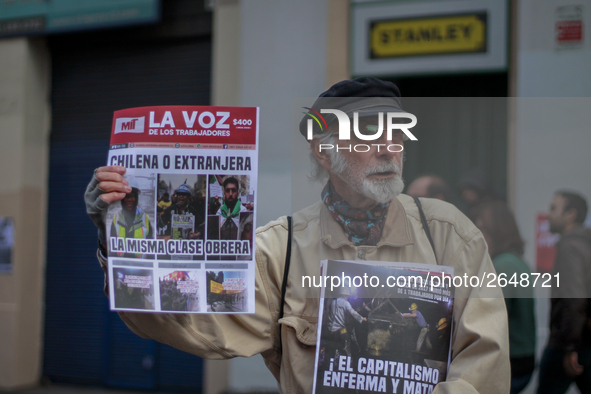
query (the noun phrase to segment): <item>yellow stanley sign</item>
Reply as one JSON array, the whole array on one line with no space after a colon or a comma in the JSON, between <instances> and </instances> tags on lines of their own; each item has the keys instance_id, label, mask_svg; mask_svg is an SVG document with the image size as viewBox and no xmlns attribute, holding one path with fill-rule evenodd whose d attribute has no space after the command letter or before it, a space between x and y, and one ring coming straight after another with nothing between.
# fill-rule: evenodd
<instances>
[{"instance_id":1,"label":"yellow stanley sign","mask_svg":"<svg viewBox=\"0 0 591 394\"><path fill-rule=\"evenodd\" d=\"M211 293L216 293L218 294L223 292L223 285L219 283L212 280L210 280L210 289Z\"/></svg>"},{"instance_id":2,"label":"yellow stanley sign","mask_svg":"<svg viewBox=\"0 0 591 394\"><path fill-rule=\"evenodd\" d=\"M476 14L397 20L385 20L372 22L370 26L370 58L381 58L443 54L478 52L486 52L486 13Z\"/></svg>"}]
</instances>

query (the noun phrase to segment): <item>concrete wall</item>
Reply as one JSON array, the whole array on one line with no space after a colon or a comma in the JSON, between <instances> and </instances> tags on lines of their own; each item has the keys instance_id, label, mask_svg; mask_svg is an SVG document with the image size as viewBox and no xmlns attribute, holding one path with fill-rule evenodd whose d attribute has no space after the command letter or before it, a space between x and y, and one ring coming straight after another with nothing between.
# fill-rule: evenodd
<instances>
[{"instance_id":1,"label":"concrete wall","mask_svg":"<svg viewBox=\"0 0 591 394\"><path fill-rule=\"evenodd\" d=\"M10 216L14 218L15 228L15 247L13 255L13 273L0 274L0 390L36 385L41 373L45 253L46 243L48 144L50 121L50 65L49 54L43 40L38 39L16 38L0 40L0 216Z\"/></svg>"}]
</instances>

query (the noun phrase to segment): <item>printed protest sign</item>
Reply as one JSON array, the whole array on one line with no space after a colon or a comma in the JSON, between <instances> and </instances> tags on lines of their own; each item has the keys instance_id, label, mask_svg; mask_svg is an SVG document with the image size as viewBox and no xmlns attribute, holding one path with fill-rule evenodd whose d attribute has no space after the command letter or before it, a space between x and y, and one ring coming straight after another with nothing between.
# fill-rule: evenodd
<instances>
[{"instance_id":1,"label":"printed protest sign","mask_svg":"<svg viewBox=\"0 0 591 394\"><path fill-rule=\"evenodd\" d=\"M127 167L125 177L132 189L122 201L111 204L108 211L106 231L108 240L111 304L112 310L142 310L190 313L254 313L254 231L256 227L256 192L258 165L258 142L259 108L186 106L132 108L115 112L114 116L108 164Z\"/></svg>"},{"instance_id":2,"label":"printed protest sign","mask_svg":"<svg viewBox=\"0 0 591 394\"><path fill-rule=\"evenodd\" d=\"M368 262L323 260L322 265L322 276L328 278L326 287L321 287L313 393L377 392L400 393L431 393L438 383L445 380L450 359L454 288L452 283L453 267L408 263ZM339 278L339 285L334 287L332 278Z\"/></svg>"}]
</instances>

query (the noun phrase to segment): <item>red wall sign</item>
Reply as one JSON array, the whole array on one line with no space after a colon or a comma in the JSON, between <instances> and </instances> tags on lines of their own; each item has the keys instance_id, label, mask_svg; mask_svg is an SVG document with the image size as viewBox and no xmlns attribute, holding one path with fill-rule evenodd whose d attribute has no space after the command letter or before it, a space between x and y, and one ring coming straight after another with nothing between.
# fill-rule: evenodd
<instances>
[{"instance_id":1,"label":"red wall sign","mask_svg":"<svg viewBox=\"0 0 591 394\"><path fill-rule=\"evenodd\" d=\"M538 213L536 220L536 266L537 272L545 273L547 272L551 273L552 271L556 254L556 249L555 245L560 237L558 234L554 234L549 231L549 224L546 213Z\"/></svg>"}]
</instances>

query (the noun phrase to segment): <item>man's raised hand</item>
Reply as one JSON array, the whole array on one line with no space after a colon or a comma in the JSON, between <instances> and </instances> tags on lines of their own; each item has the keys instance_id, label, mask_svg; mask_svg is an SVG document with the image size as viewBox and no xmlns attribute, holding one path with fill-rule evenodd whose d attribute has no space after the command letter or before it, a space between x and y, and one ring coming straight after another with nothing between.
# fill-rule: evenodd
<instances>
[{"instance_id":1,"label":"man's raised hand","mask_svg":"<svg viewBox=\"0 0 591 394\"><path fill-rule=\"evenodd\" d=\"M88 185L84 197L87 213L98 229L98 234L100 245L106 245L105 222L107 208L111 202L122 200L126 194L131 192L131 188L123 177L126 171L125 167L119 166L107 166L96 169L89 184Z\"/></svg>"},{"instance_id":2,"label":"man's raised hand","mask_svg":"<svg viewBox=\"0 0 591 394\"><path fill-rule=\"evenodd\" d=\"M132 189L129 185L126 179L122 178L126 171L125 167L117 166L106 166L104 167L99 167L95 172L94 176L98 182L96 186L101 192L100 197L103 201L109 204L113 202L122 200L126 194L130 193Z\"/></svg>"}]
</instances>

